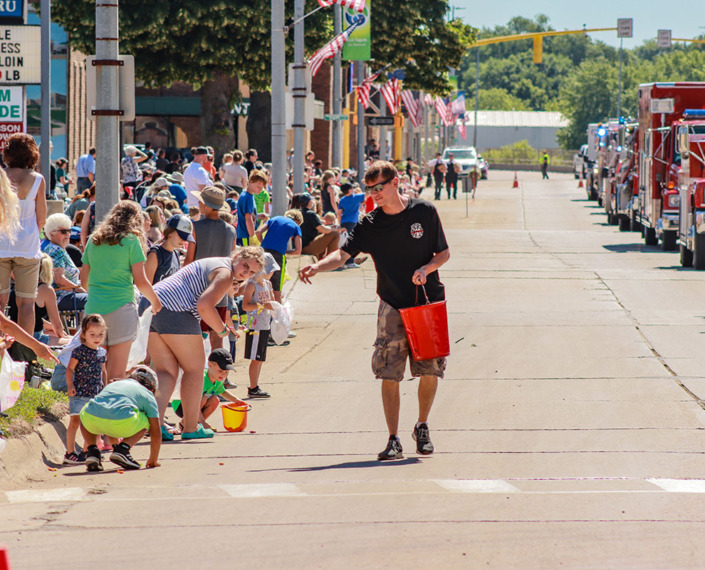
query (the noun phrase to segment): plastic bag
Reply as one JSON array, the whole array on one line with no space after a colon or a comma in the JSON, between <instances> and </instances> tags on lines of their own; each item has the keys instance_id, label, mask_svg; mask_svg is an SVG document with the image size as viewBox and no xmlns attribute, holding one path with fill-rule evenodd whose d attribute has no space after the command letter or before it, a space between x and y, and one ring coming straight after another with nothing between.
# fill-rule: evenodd
<instances>
[{"instance_id":1,"label":"plastic bag","mask_svg":"<svg viewBox=\"0 0 705 570\"><path fill-rule=\"evenodd\" d=\"M270 326L270 336L274 342L278 345L282 344L288 337L290 329L291 321L289 313L286 307L272 300L271 304L273 308L272 314L272 318Z\"/></svg>"},{"instance_id":2,"label":"plastic bag","mask_svg":"<svg viewBox=\"0 0 705 570\"><path fill-rule=\"evenodd\" d=\"M6 353L3 357L0 366L0 411L5 411L14 406L24 386L25 380L25 362L16 362Z\"/></svg>"},{"instance_id":3,"label":"plastic bag","mask_svg":"<svg viewBox=\"0 0 705 570\"><path fill-rule=\"evenodd\" d=\"M137 334L137 336L131 347L127 366L128 370L142 363L145 359L147 355L147 350L150 327L153 315L152 310L146 310L139 319Z\"/></svg>"}]
</instances>

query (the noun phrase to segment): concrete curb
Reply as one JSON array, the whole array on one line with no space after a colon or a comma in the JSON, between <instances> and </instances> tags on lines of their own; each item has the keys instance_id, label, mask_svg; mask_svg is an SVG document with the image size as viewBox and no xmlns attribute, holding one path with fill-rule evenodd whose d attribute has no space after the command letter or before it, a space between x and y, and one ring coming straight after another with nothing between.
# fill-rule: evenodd
<instances>
[{"instance_id":1,"label":"concrete curb","mask_svg":"<svg viewBox=\"0 0 705 570\"><path fill-rule=\"evenodd\" d=\"M31 482L43 481L52 475L48 468L57 467L62 464L65 451L65 438L68 415L66 420L46 423L41 425L31 434L22 437L8 439L5 449L0 456L0 487L18 486Z\"/></svg>"}]
</instances>

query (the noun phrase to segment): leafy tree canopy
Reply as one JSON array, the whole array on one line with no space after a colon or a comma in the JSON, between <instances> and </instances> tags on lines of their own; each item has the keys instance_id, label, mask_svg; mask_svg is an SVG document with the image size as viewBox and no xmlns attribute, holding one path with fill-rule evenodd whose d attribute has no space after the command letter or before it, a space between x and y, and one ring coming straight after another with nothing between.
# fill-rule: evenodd
<instances>
[{"instance_id":1,"label":"leafy tree canopy","mask_svg":"<svg viewBox=\"0 0 705 570\"><path fill-rule=\"evenodd\" d=\"M120 53L135 55L136 77L152 85L168 85L176 81L183 81L198 87L220 72L239 77L256 90L266 90L270 83L271 40L270 35L270 2L266 0L201 0L197 2L182 0L153 0L146 2L135 0L121 0L120 5ZM95 2L91 0L52 0L52 18L67 30L71 46L90 55L95 49ZM320 10L306 20L306 41L308 46L321 45L332 36L332 10ZM290 32L290 41L286 42L289 62L293 56L293 32ZM287 17L293 18L293 2L287 2ZM315 0L307 0L307 9L311 10L319 4Z\"/></svg>"},{"instance_id":2,"label":"leafy tree canopy","mask_svg":"<svg viewBox=\"0 0 705 570\"><path fill-rule=\"evenodd\" d=\"M449 0L408 0L402 4L388 1L377 1L372 6L372 60L370 64L374 69L389 64L391 68L402 68L406 71L405 87L411 89L421 89L436 95L446 95L452 90L447 75L450 68L457 68L468 46L475 41L476 30L457 19L450 21L445 19L449 6Z\"/></svg>"}]
</instances>

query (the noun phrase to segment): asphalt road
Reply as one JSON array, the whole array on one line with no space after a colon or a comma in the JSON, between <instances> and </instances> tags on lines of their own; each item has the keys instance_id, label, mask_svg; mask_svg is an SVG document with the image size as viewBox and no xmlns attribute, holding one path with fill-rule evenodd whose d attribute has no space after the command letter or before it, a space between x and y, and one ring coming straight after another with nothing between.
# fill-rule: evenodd
<instances>
[{"instance_id":1,"label":"asphalt road","mask_svg":"<svg viewBox=\"0 0 705 570\"><path fill-rule=\"evenodd\" d=\"M416 419L415 380L403 381L401 423L405 460L380 464L375 457L387 441L379 390L369 368L377 305L374 270L369 260L361 269L319 275L310 287L297 282L291 291L298 335L288 347L272 348L260 382L273 399L252 402L248 430L239 434L219 433L209 442L164 444L161 468L118 474L108 462L103 474L85 474L80 466L40 472L0 493L0 541L8 545L13 568L354 568L705 568L705 414L697 397L704 397L705 272L679 269L677 255L644 246L638 234L619 232L566 174L542 183L539 173L520 174L520 189L511 189L511 174L492 172L466 210L465 199L437 202L451 247L451 260L440 274L447 287L452 355L429 423L436 454L417 456L410 433ZM241 359L234 377L243 396L247 370ZM134 449L137 459L147 459L147 443Z\"/></svg>"}]
</instances>

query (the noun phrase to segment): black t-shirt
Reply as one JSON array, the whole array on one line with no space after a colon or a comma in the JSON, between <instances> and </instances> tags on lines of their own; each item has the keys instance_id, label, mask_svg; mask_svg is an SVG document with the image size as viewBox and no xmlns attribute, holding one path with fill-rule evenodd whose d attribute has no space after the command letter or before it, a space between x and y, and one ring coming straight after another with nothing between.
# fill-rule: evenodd
<instances>
[{"instance_id":1,"label":"black t-shirt","mask_svg":"<svg viewBox=\"0 0 705 570\"><path fill-rule=\"evenodd\" d=\"M318 229L317 231L318 226L323 225L320 219L316 213L309 209L302 209L303 218L303 222L301 226L302 238L302 247L304 248L316 238L319 234Z\"/></svg>"},{"instance_id":2,"label":"black t-shirt","mask_svg":"<svg viewBox=\"0 0 705 570\"><path fill-rule=\"evenodd\" d=\"M366 215L356 226L341 249L353 257L360 252L369 253L373 258L377 272L377 293L381 299L396 309L411 307L416 305L417 288L411 280L415 271L430 261L434 254L449 249L439 217L434 205L424 200L410 198L407 206L400 214L388 215L380 207ZM428 275L425 286L430 302L444 300L444 285L440 282L438 270ZM424 300L423 293L419 287L419 304Z\"/></svg>"}]
</instances>

